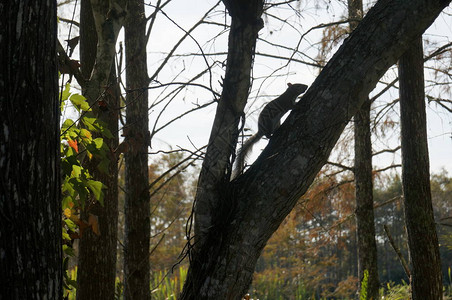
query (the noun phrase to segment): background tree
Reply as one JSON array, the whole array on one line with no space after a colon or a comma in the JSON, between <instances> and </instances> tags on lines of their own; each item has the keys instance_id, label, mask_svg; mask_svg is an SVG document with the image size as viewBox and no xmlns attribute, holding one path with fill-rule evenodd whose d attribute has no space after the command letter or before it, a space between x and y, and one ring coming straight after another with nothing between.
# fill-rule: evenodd
<instances>
[{"instance_id":1,"label":"background tree","mask_svg":"<svg viewBox=\"0 0 452 300\"><path fill-rule=\"evenodd\" d=\"M115 284L117 235L118 193L118 180L117 161L115 151L118 145L119 92L114 65L115 49L116 40L122 25L125 14L125 1L93 1L82 1L81 14L81 35L80 39L82 72L87 78L77 79L88 102L93 111L93 115L103 127L102 136L111 154L109 163L105 166L99 166L100 161L92 160L88 163L88 168L95 179L105 184L105 191L104 204L94 201L86 205L81 215L83 219L88 219L90 214L98 217L100 236L89 230L81 236L78 263L77 281L78 285L77 294L77 299L110 299L114 298Z\"/></svg>"},{"instance_id":2,"label":"background tree","mask_svg":"<svg viewBox=\"0 0 452 300\"><path fill-rule=\"evenodd\" d=\"M442 299L442 284L441 267L438 242L431 198L430 183L429 160L427 140L423 67L423 56L422 37L417 37L412 43L410 48L399 60L400 95L402 150L402 179L405 209L405 219L408 236L412 278L412 299Z\"/></svg>"},{"instance_id":3,"label":"background tree","mask_svg":"<svg viewBox=\"0 0 452 300\"><path fill-rule=\"evenodd\" d=\"M377 248L375 240L375 231L373 203L372 151L370 120L371 102L367 99L354 117L354 137L355 158L353 171L355 176L356 196L356 219L357 235L358 257L358 268L359 292L364 278L364 273L367 271L366 291L361 296L362 299L377 299L379 291L379 281L377 261ZM350 23L350 29L354 30L363 16L363 5L361 0L349 0L348 4Z\"/></svg>"},{"instance_id":4,"label":"background tree","mask_svg":"<svg viewBox=\"0 0 452 300\"><path fill-rule=\"evenodd\" d=\"M0 299L58 299L62 298L61 201L60 195L59 150L59 109L56 52L56 1L26 3L19 1L9 1L0 5L0 26L1 30L0 51L1 68L0 75L0 113L1 117L0 146L0 216L0 260L2 288L0 290Z\"/></svg>"},{"instance_id":5,"label":"background tree","mask_svg":"<svg viewBox=\"0 0 452 300\"><path fill-rule=\"evenodd\" d=\"M126 78L127 85L126 108L126 123L123 129L124 140L121 144L128 149L124 150L125 162L125 203L124 207L125 221L124 274L124 299L150 299L150 291L149 287L150 277L149 257L150 253L150 201L148 167L148 148L150 141L148 113L148 92L149 78L147 72L147 57L146 46L147 42L146 31L146 22L144 6L144 1L137 0L128 2L128 8L125 26Z\"/></svg>"}]
</instances>

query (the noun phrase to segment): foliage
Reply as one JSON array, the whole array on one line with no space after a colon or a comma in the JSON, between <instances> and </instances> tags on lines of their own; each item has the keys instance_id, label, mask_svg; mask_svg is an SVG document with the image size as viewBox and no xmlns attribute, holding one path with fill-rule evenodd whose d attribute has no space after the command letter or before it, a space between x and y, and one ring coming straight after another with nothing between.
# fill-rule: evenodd
<instances>
[{"instance_id":1,"label":"foliage","mask_svg":"<svg viewBox=\"0 0 452 300\"><path fill-rule=\"evenodd\" d=\"M396 285L394 283L390 282L386 284L385 288L381 288L380 291L381 299L388 300L401 300L410 299L410 286L404 281L402 281L402 284Z\"/></svg>"},{"instance_id":2,"label":"foliage","mask_svg":"<svg viewBox=\"0 0 452 300\"><path fill-rule=\"evenodd\" d=\"M70 290L76 287L76 282L68 273L68 264L69 258L74 256L74 250L72 246L73 240L80 237L86 229L91 228L95 234L99 234L98 224L96 216L89 214L88 220L82 220L79 215L83 211L88 211L90 204L96 201L103 203L104 194L102 190L105 186L99 181L95 181L84 165L88 161L92 162L96 161L99 170L105 172L109 162L108 154L109 150L100 137L93 137L93 132L107 136L111 136L111 134L100 121L93 116L85 97L76 93L71 93L69 83L67 83L60 96L61 102L61 112L71 103L80 116L77 123L69 118L65 119L61 127L61 142L60 146L61 158L62 194L64 255L65 289Z\"/></svg>"},{"instance_id":3,"label":"foliage","mask_svg":"<svg viewBox=\"0 0 452 300\"><path fill-rule=\"evenodd\" d=\"M363 279L361 283L360 297L360 300L365 300L369 297L367 295L368 283L369 273L367 269L365 269L363 275Z\"/></svg>"},{"instance_id":4,"label":"foliage","mask_svg":"<svg viewBox=\"0 0 452 300\"><path fill-rule=\"evenodd\" d=\"M151 257L151 271L157 273L162 270L168 270L177 262L186 242L186 222L192 208L193 191L194 183L186 174L182 167L177 164L184 159L182 153L172 153L160 157L153 162L149 167L149 175L151 186L151 243L155 248Z\"/></svg>"},{"instance_id":5,"label":"foliage","mask_svg":"<svg viewBox=\"0 0 452 300\"><path fill-rule=\"evenodd\" d=\"M179 272L168 273L180 259L181 252L186 242L186 222L192 208L192 201L195 183L186 173L186 167L192 167L192 162L188 161L184 164L180 164L184 156L180 153L174 152L156 157L148 167L149 173L151 200L151 253L150 258L151 264L151 283L152 299L162 294L171 295L172 289L167 285L179 286L173 282L183 283L178 277L188 266L187 259L179 263ZM118 237L120 241L124 240L124 215L120 210L118 221ZM123 281L123 248L118 248L118 275ZM124 165L120 164L119 175L119 187L124 186ZM124 189L120 189L119 198L120 208L124 203Z\"/></svg>"},{"instance_id":6,"label":"foliage","mask_svg":"<svg viewBox=\"0 0 452 300\"><path fill-rule=\"evenodd\" d=\"M250 294L253 298L266 299L277 299L282 296L291 299L309 299L314 296L316 300L325 297L332 299L355 299L359 280L355 276L357 268L356 243L354 217L354 188L347 177L325 176L321 174L295 208L268 242L258 262ZM403 254L407 257L407 246L404 222L403 204L400 200L401 190L401 181L399 176L381 176L380 180L383 184L375 185L375 201L377 205L388 202L374 210L377 227L376 238L378 249L380 278L387 283L381 293L387 299L409 299L404 298L408 290L406 286L406 276L382 228L385 223L391 228L391 233ZM434 201L436 220L450 215L447 206L450 189L448 176L435 174L432 178L432 194ZM441 242L441 254L443 262L443 272L446 279L447 268L452 262L445 233ZM300 294L300 288L305 292Z\"/></svg>"},{"instance_id":7,"label":"foliage","mask_svg":"<svg viewBox=\"0 0 452 300\"><path fill-rule=\"evenodd\" d=\"M182 290L187 274L187 267L180 266L178 271L170 276L170 272L160 271L154 276L154 280L153 284L154 288L152 290L152 298L158 300L175 300L178 296Z\"/></svg>"},{"instance_id":8,"label":"foliage","mask_svg":"<svg viewBox=\"0 0 452 300\"><path fill-rule=\"evenodd\" d=\"M86 158L93 161L95 156L98 161L98 169L106 173L109 159L107 155L109 150L100 137L96 138L93 137L93 132L103 134L107 136L112 136L102 123L91 114L88 114L91 110L86 100L82 95L70 93L70 85L67 84L61 96L61 105L62 109L67 105L66 102L70 101L80 114L79 122L78 124L69 118L64 121L61 127L61 165L63 180L62 186L63 200L63 210L69 209L71 211L82 209L89 203L90 196L96 201L103 202L104 195L102 190L104 187L101 182L93 180L87 169L83 167Z\"/></svg>"},{"instance_id":9,"label":"foliage","mask_svg":"<svg viewBox=\"0 0 452 300\"><path fill-rule=\"evenodd\" d=\"M115 300L118 300L123 299L123 285L119 278L116 278L115 291ZM76 300L76 288L72 287L74 288L69 289L65 289L64 295L64 299L67 300ZM70 270L68 270L65 274L68 278L70 280L75 283L77 279L77 267L75 267Z\"/></svg>"}]
</instances>

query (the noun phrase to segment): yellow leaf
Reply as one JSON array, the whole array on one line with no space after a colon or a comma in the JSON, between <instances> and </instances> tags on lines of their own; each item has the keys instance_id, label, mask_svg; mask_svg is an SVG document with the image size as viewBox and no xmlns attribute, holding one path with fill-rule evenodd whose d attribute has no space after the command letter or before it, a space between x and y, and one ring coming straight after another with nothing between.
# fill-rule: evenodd
<instances>
[{"instance_id":1,"label":"yellow leaf","mask_svg":"<svg viewBox=\"0 0 452 300\"><path fill-rule=\"evenodd\" d=\"M92 135L91 132L85 129L82 129L81 131L84 136L89 139L92 139Z\"/></svg>"},{"instance_id":2,"label":"yellow leaf","mask_svg":"<svg viewBox=\"0 0 452 300\"><path fill-rule=\"evenodd\" d=\"M68 218L72 217L71 216L71 209L67 208L64 210L64 215Z\"/></svg>"}]
</instances>

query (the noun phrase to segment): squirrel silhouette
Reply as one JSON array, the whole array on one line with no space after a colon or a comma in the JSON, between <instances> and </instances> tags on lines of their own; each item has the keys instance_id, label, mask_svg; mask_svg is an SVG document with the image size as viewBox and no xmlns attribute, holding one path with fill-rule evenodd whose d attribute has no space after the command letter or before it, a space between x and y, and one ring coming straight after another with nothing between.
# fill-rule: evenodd
<instances>
[{"instance_id":1,"label":"squirrel silhouette","mask_svg":"<svg viewBox=\"0 0 452 300\"><path fill-rule=\"evenodd\" d=\"M258 121L258 131L245 142L238 152L236 161L236 165L231 178L234 178L240 174L243 170L246 156L251 150L255 143L257 143L264 135L269 139L279 127L281 118L285 114L295 106L297 97L301 94L305 92L308 86L303 84L294 84L288 83L288 87L285 92L275 99L271 101L264 107L259 116Z\"/></svg>"}]
</instances>

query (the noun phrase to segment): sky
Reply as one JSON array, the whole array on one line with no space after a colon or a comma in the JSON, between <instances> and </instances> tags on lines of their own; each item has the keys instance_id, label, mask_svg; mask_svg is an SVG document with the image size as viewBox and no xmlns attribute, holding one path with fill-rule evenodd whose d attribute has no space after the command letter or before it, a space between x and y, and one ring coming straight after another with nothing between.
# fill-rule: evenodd
<instances>
[{"instance_id":1,"label":"sky","mask_svg":"<svg viewBox=\"0 0 452 300\"><path fill-rule=\"evenodd\" d=\"M275 56L290 56L291 51L283 48L270 46L269 42L292 48L298 46L300 34L305 34L299 48L302 54L294 55L295 59L311 62L318 54L319 42L324 29L309 29L318 24L341 20L346 10L346 2L318 1L301 1L292 5L299 11L287 8L277 9L270 9L264 17L265 27L260 31L256 51ZM247 133L256 132L258 113L266 103L284 91L288 82L311 84L317 75L319 70L301 63L293 62L286 66L286 61L256 54L253 71L254 77L249 102L246 108L247 115L245 127L250 129ZM227 38L228 32L224 25L231 22L221 4L209 17L210 24L204 24L192 32L193 39L186 38L175 52L178 56L167 64L157 79L161 83L168 83L172 81L185 81L206 68L206 64L200 56L194 58L181 55L191 52L201 54L200 45L204 53L225 53L227 49ZM188 30L218 1L206 0L174 0L163 9L168 18L163 15L158 16L147 47L149 74L153 73L184 32L168 19L175 20L179 26ZM192 149L201 147L207 144L216 108L214 104L204 109L185 116L155 135L152 152L165 149L182 147ZM428 124L428 138L431 168L432 172L439 172L443 167L452 175L452 114L432 103L427 106ZM212 100L212 94L201 88L190 88L182 92L169 103L165 101L149 110L150 128L157 122L157 128L195 105L205 103ZM448 8L426 32L423 39L432 41L425 44L426 54L436 47L452 41L452 9ZM373 147L376 152L384 147L395 147L399 142L398 126L392 132L373 134ZM225 54L207 58L210 63L216 62L212 79L212 86L219 94L221 91L220 79L224 72L224 68L221 63L225 60ZM381 155L374 158L374 168L381 168L393 163L400 163L400 151L393 155ZM433 73L427 69L426 74L426 92L436 97L452 99L451 91L430 88L429 84ZM170 89L150 89L150 104L161 99L170 92ZM392 90L375 103L374 108L398 98L398 90ZM254 149L249 161L256 157L267 142L262 140ZM389 83L398 71L393 67L381 80ZM392 121L398 122L398 105L389 111ZM344 163L351 166L353 162L353 152L346 157L342 157ZM70 9L58 11L70 19L72 13ZM207 76L197 81L202 84L209 85L210 81ZM384 86L379 84L371 96L377 93ZM149 6L146 13L151 14L153 9ZM330 57L342 42L333 48ZM288 20L284 25L278 20ZM160 115L161 110L166 105L165 111ZM369 7L369 3L365 1L365 7ZM65 30L61 29L59 33L64 34ZM339 156L338 151L332 155ZM449 77L449 88L452 80ZM152 6L157 1L151 1Z\"/></svg>"}]
</instances>

